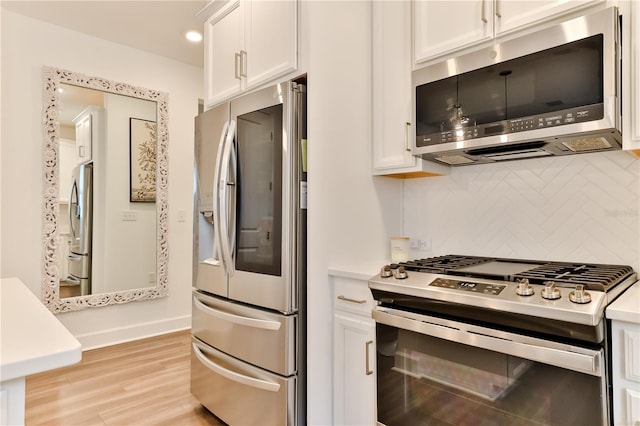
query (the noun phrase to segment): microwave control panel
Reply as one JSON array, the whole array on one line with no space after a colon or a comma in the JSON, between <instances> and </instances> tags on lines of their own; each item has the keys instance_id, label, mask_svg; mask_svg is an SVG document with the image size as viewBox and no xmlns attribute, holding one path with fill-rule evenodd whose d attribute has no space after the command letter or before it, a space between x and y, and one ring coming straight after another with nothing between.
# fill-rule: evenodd
<instances>
[{"instance_id":1,"label":"microwave control panel","mask_svg":"<svg viewBox=\"0 0 640 426\"><path fill-rule=\"evenodd\" d=\"M426 146L493 136L498 135L530 131L544 128L561 126L576 123L598 120L604 118L604 107L602 103L593 105L532 116L510 119L484 124L469 125L457 130L443 130L437 133L417 135L417 147Z\"/></svg>"}]
</instances>

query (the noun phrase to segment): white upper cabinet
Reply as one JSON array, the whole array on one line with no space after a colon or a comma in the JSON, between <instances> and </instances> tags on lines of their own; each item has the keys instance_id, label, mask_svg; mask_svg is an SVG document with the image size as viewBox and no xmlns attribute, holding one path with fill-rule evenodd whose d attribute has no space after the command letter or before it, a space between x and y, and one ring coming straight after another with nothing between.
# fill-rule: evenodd
<instances>
[{"instance_id":1,"label":"white upper cabinet","mask_svg":"<svg viewBox=\"0 0 640 426\"><path fill-rule=\"evenodd\" d=\"M489 0L450 1L444 0L414 0L414 59L416 64L425 61L490 40L493 36L493 2Z\"/></svg>"},{"instance_id":2,"label":"white upper cabinet","mask_svg":"<svg viewBox=\"0 0 640 426\"><path fill-rule=\"evenodd\" d=\"M297 28L296 1L286 0L288 1L254 1L244 3L248 9L245 21L249 30L245 32L245 44L247 52L245 58L246 80L248 89L255 87L278 76L294 71L297 64Z\"/></svg>"},{"instance_id":3,"label":"white upper cabinet","mask_svg":"<svg viewBox=\"0 0 640 426\"><path fill-rule=\"evenodd\" d=\"M205 82L206 104L211 103L228 98L242 91L242 82L240 66L243 43L243 26L244 22L240 2L236 1L231 3L226 7L220 10L206 21L205 26Z\"/></svg>"},{"instance_id":4,"label":"white upper cabinet","mask_svg":"<svg viewBox=\"0 0 640 426\"><path fill-rule=\"evenodd\" d=\"M446 56L491 40L495 38L557 17L568 13L604 2L604 0L534 0L530 1L512 0L467 0L461 1L439 0L414 0L414 60L415 64Z\"/></svg>"},{"instance_id":5,"label":"white upper cabinet","mask_svg":"<svg viewBox=\"0 0 640 426\"><path fill-rule=\"evenodd\" d=\"M77 164L84 164L95 160L95 152L98 148L102 140L103 125L102 121L103 107L89 106L76 116L73 120L75 127L75 145L76 151L75 155Z\"/></svg>"},{"instance_id":6,"label":"white upper cabinet","mask_svg":"<svg viewBox=\"0 0 640 426\"><path fill-rule=\"evenodd\" d=\"M297 4L295 0L272 1L243 1L235 0L225 4L205 21L205 83L206 105L210 107L243 91L251 89L295 70L297 66Z\"/></svg>"},{"instance_id":7,"label":"white upper cabinet","mask_svg":"<svg viewBox=\"0 0 640 426\"><path fill-rule=\"evenodd\" d=\"M623 57L622 76L623 127L622 131L623 137L623 150L633 150L636 156L640 157L640 82L638 78L640 71L640 4L636 1L625 1L620 3L620 9L623 14L622 57Z\"/></svg>"},{"instance_id":8,"label":"white upper cabinet","mask_svg":"<svg viewBox=\"0 0 640 426\"><path fill-rule=\"evenodd\" d=\"M417 177L448 173L446 166L426 161L412 155L410 151L411 142L415 135L415 130L412 124L411 65L411 35L410 31L411 13L411 2L407 1L375 1L372 6L373 10L373 51L373 175L388 175L396 177Z\"/></svg>"}]
</instances>

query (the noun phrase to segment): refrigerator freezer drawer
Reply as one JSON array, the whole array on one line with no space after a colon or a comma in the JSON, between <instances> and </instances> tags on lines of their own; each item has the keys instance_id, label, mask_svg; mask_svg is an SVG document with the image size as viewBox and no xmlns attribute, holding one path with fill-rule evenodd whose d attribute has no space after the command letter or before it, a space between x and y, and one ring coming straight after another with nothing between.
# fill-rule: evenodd
<instances>
[{"instance_id":1,"label":"refrigerator freezer drawer","mask_svg":"<svg viewBox=\"0 0 640 426\"><path fill-rule=\"evenodd\" d=\"M90 271L89 256L71 253L67 256L68 262L68 268L69 274L77 278L89 278Z\"/></svg>"},{"instance_id":2,"label":"refrigerator freezer drawer","mask_svg":"<svg viewBox=\"0 0 640 426\"><path fill-rule=\"evenodd\" d=\"M191 360L191 392L204 406L229 425L294 425L296 416L296 376L285 378L265 371L228 356L193 337Z\"/></svg>"},{"instance_id":3,"label":"refrigerator freezer drawer","mask_svg":"<svg viewBox=\"0 0 640 426\"><path fill-rule=\"evenodd\" d=\"M192 334L196 337L214 347L232 356L275 373L285 376L290 376L296 374L296 338L297 314L287 316L272 312L252 308L216 298L194 290L192 302Z\"/></svg>"}]
</instances>

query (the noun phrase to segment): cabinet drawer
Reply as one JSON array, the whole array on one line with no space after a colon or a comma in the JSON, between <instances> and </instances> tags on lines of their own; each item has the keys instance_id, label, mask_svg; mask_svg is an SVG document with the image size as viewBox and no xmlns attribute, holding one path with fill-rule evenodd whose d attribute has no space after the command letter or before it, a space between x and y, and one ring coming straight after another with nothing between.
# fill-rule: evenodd
<instances>
[{"instance_id":1,"label":"cabinet drawer","mask_svg":"<svg viewBox=\"0 0 640 426\"><path fill-rule=\"evenodd\" d=\"M374 302L366 280L358 280L350 278L338 277L334 277L334 308L345 311L361 314L370 317Z\"/></svg>"},{"instance_id":2,"label":"cabinet drawer","mask_svg":"<svg viewBox=\"0 0 640 426\"><path fill-rule=\"evenodd\" d=\"M287 407L295 407L296 377L285 378L265 371L228 356L193 337L191 360L191 392L202 404L228 424L255 425L292 425L296 416L294 408L290 413ZM243 400L243 405L229 402Z\"/></svg>"}]
</instances>

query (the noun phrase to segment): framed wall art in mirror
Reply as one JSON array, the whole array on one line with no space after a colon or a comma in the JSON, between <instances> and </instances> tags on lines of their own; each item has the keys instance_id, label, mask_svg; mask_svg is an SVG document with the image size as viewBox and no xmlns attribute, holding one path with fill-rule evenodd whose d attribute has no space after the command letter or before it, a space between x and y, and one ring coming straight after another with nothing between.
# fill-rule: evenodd
<instances>
[{"instance_id":1,"label":"framed wall art in mirror","mask_svg":"<svg viewBox=\"0 0 640 426\"><path fill-rule=\"evenodd\" d=\"M162 92L46 66L43 70L43 223L42 288L43 302L54 313L68 312L87 308L160 298L167 295L168 219L168 95ZM133 193L133 178L130 174L136 164L137 193Z\"/></svg>"}]
</instances>

